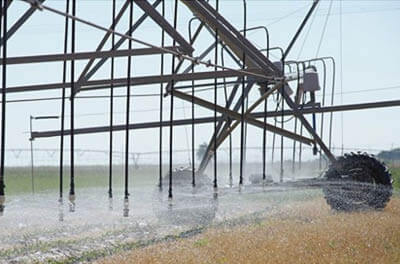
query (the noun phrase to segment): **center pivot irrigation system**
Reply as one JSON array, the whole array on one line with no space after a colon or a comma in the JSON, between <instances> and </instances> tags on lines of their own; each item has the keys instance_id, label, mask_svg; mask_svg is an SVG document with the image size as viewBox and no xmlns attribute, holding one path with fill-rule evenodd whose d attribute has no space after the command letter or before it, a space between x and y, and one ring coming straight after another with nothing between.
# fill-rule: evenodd
<instances>
[{"instance_id":1,"label":"center pivot irrigation system","mask_svg":"<svg viewBox=\"0 0 400 264\"><path fill-rule=\"evenodd\" d=\"M101 26L76 15L76 0L65 0L65 10L54 9L44 0L23 0L27 5L27 11L9 28L7 24L7 10L12 7L12 0L2 0L1 17L2 85L0 203L2 212L5 204L4 165L7 94L59 89L62 93L60 121L61 130L31 132L31 139L60 136L60 201L63 197L63 163L64 137L70 136L70 183L69 200L73 206L75 199L74 158L74 136L95 133L110 133L110 146L109 197L112 198L112 171L113 131L125 131L125 176L124 202L128 205L129 130L158 128L160 132L160 164L159 187L162 191L164 183L168 185L168 198L173 199L173 186L186 182L195 188L206 183L204 172L209 163L213 159L214 172L212 185L216 191L218 187L217 166L217 149L228 139L232 142L232 132L239 127L240 131L240 159L239 186L243 184L245 158L246 124L262 129L262 171L259 175L261 184L265 185L267 181L266 150L267 131L277 137L286 138L293 140L293 163L296 158L296 142L300 147L300 161L302 144L312 146L313 154L329 160L330 166L324 176L311 181L322 186L327 201L335 210L349 210L363 208L383 208L392 195L392 177L382 162L364 153L358 153L335 157L331 151L331 145L333 112L383 107L400 106L400 100L348 105L333 105L335 62L332 57L315 58L304 61L289 61L287 57L319 3L315 0L286 48L270 47L268 29L264 27L247 28L246 0L243 1L244 15L243 29L237 29L219 11L219 1L193 0L173 0L173 23L168 22L165 13L165 0L125 0L118 11L115 0L112 1L112 21L109 27ZM52 13L65 18L64 53L33 56L7 57L7 42L35 12ZM110 124L105 126L76 128L74 124L75 101L80 93L102 89L110 90ZM7 65L53 62L63 62L63 82L13 87L7 86ZM160 120L155 122L130 123L131 86L160 85ZM192 160L190 169L178 170L173 168L174 129L178 126L192 126ZM76 23L81 23L104 32L104 36L94 52L75 52ZM194 150L195 125L213 122L214 127L204 155L200 163L196 166ZM141 76L132 76L132 62L136 56L156 55L160 55L160 68L153 75ZM160 46L135 38L134 33L146 19L152 19L161 29ZM126 88L126 123L118 126L113 123L113 97L115 88ZM161 167L163 162L162 151L162 127L169 127L169 171L164 177ZM177 98L192 104L192 117L187 119L174 119L174 102ZM188 37L178 30L178 8L188 8L194 16L188 22ZM249 30L265 30L268 45L260 50L246 36ZM118 57L127 59L127 76L123 78L114 78L114 59ZM110 78L91 80L95 73L110 59L111 63ZM212 36L215 41L204 49L194 49L196 43L203 32ZM214 98L210 101L200 97L195 93L207 86L214 87ZM114 30L126 12L129 17L129 26L127 32L121 33ZM194 106L214 111L214 116L197 118L194 113ZM329 133L327 144L323 139L324 113L329 113ZM168 120L163 119L163 97L170 99L170 115ZM76 79L75 64L76 60L89 60L84 69ZM65 109L68 92L70 105L70 127L65 129ZM164 65L167 55L171 57L172 73L165 74ZM217 89L222 86L225 92L224 103L217 99ZM143 14L134 22L133 7L143 10ZM254 87L258 88L256 100L248 101L250 92ZM332 68L332 85L327 84L327 66ZM332 90L330 106L325 100L328 85ZM224 55L238 66L234 67L225 67ZM280 59L274 62L270 60L271 53L280 51ZM165 46L166 33L174 41L172 46ZM284 128L287 121L294 122L294 129ZM191 82L190 86L177 86L179 82ZM66 69L70 62L70 78L69 82ZM112 44L112 49L104 49L109 40ZM132 48L133 43L140 44L142 48ZM271 96L274 100L272 105L267 103ZM128 49L120 48L128 41ZM283 168L279 179L283 183ZM214 53L213 61L206 58ZM284 159L281 150L281 165ZM273 123L266 122L273 119Z\"/></svg>"}]
</instances>

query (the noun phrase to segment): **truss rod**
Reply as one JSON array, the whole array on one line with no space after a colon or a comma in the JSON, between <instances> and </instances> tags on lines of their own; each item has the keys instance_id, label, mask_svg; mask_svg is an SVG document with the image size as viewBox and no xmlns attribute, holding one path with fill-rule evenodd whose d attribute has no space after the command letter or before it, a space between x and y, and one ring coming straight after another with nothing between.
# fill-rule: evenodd
<instances>
[{"instance_id":1,"label":"truss rod","mask_svg":"<svg viewBox=\"0 0 400 264\"><path fill-rule=\"evenodd\" d=\"M41 8L61 16L67 17L71 19L87 25L100 30L111 33L114 33L115 35L125 39L130 40L150 48L154 48L159 49L176 56L180 60L187 60L191 62L196 64L200 64L204 65L208 67L217 67L218 69L236 71L248 75L263 79L282 80L282 77L278 76L268 76L262 73L258 73L250 72L243 70L232 69L228 67L213 64L211 61L202 61L197 58L189 56L177 51L167 49L167 48L157 46L146 42L115 31L96 24L73 15L66 14L66 13L50 7L46 5L40 5L40 9ZM33 0L21 0L34 6L37 3Z\"/></svg>"},{"instance_id":2,"label":"truss rod","mask_svg":"<svg viewBox=\"0 0 400 264\"><path fill-rule=\"evenodd\" d=\"M53 62L76 60L94 59L103 58L121 57L132 56L153 55L163 53L167 53L158 49L152 48L138 48L130 50L129 49L119 50L101 51L89 52L66 53L43 55L27 56L13 57L7 58L7 65L24 64L34 63ZM179 48L170 46L166 48L173 50L178 50ZM0 59L0 63L3 64L3 59Z\"/></svg>"},{"instance_id":3,"label":"truss rod","mask_svg":"<svg viewBox=\"0 0 400 264\"><path fill-rule=\"evenodd\" d=\"M215 141L214 137L218 135L220 132L224 120L220 120L217 126L217 130L216 131L210 140L209 145L208 143L207 149L198 169L205 168L207 164L209 161L209 155L211 151ZM246 98L254 84L254 82L252 82L247 84L245 88L244 92L240 97L233 108L233 111L238 111L241 106L242 102ZM225 108L230 109L231 105L240 85L242 85L242 81L241 83L239 78L238 80L238 84L234 86L234 87L231 93L225 106ZM223 128L222 127L222 131L225 131L230 126L231 120L228 118Z\"/></svg>"},{"instance_id":4,"label":"truss rod","mask_svg":"<svg viewBox=\"0 0 400 264\"><path fill-rule=\"evenodd\" d=\"M79 78L80 85L82 85L92 77L102 65L106 62L108 58L103 58L97 63L95 65L90 71L90 67L94 64L94 59L90 60L85 68L82 72ZM139 19L138 19L134 25L130 26L129 30L125 33L125 35L129 35L135 31L145 20L148 16L145 12ZM102 41L99 45L97 49L97 50L101 50L109 36L110 32L107 32ZM116 50L124 43L126 39L122 38L114 45L113 49ZM161 0L157 0L152 5L154 8L158 6L161 2ZM115 27L114 27L110 29L115 32ZM115 33L111 32L114 36L115 37ZM130 3L126 0L126 4ZM121 10L120 12L125 12ZM79 85L78 89L78 91L80 87Z\"/></svg>"},{"instance_id":5,"label":"truss rod","mask_svg":"<svg viewBox=\"0 0 400 264\"><path fill-rule=\"evenodd\" d=\"M124 4L113 21L110 27L110 29L114 31L116 26L129 6L130 1L126 0ZM85 74L89 71L95 60L93 58L89 60L89 61L79 76L78 80L78 84L82 84L82 83L85 79ZM100 42L96 49L96 51L101 51L101 50L104 46L111 35L115 38L115 34L112 32L107 31L103 38ZM81 85L77 85L72 92L74 96L78 90L79 92L80 86ZM129 36L129 33L125 34ZM115 49L115 45L113 48Z\"/></svg>"},{"instance_id":6,"label":"truss rod","mask_svg":"<svg viewBox=\"0 0 400 264\"><path fill-rule=\"evenodd\" d=\"M6 38L7 40L16 33L19 29L32 15L36 10L37 8L33 6L31 6L15 23L11 26L7 33L7 36L0 39L0 46L3 46L4 44L4 39ZM39 0L40 3L44 3L46 1L44 0ZM8 1L9 5L10 5L12 1Z\"/></svg>"},{"instance_id":7,"label":"truss rod","mask_svg":"<svg viewBox=\"0 0 400 264\"><path fill-rule=\"evenodd\" d=\"M327 112L349 111L356 110L363 110L375 108L396 107L400 107L400 100L395 100L391 101L387 101L372 103L354 104L338 106L329 106L311 109L299 109L300 114L307 114ZM170 125L170 121L165 121L161 122L155 121L157 122L150 122L131 124L129 125L129 129L142 129L157 128L161 126L165 127ZM30 138L43 138L59 136L63 134L69 136L70 131L65 129L64 133L56 130L54 131L33 131ZM98 127L78 128L73 132L76 134L87 134L109 132L111 128L108 126ZM282 112L270 111L268 112L259 112L251 113L251 117L256 118L264 118L266 113L268 118L277 117L281 116ZM197 118L194 120L195 124L202 124L214 122L214 116L208 117ZM173 126L191 125L192 119L178 119L173 122ZM114 125L112 128L113 131L120 131L125 129L125 125ZM288 116L294 115L292 110L285 110L283 115ZM227 121L227 116L218 116L217 121Z\"/></svg>"},{"instance_id":8,"label":"truss rod","mask_svg":"<svg viewBox=\"0 0 400 264\"><path fill-rule=\"evenodd\" d=\"M218 105L214 105L214 104L200 98L192 96L188 94L183 93L179 91L174 91L174 96L179 98L190 102L193 100L194 103L211 110L215 110L220 113L223 113L236 120L241 120L241 115L238 113L225 108ZM307 138L299 136L289 131L281 129L271 125L262 122L251 117L252 116L245 115L244 120L253 125L257 127L262 128L266 127L266 129L276 133L283 136L302 142L306 144L311 144L313 141Z\"/></svg>"},{"instance_id":9,"label":"truss rod","mask_svg":"<svg viewBox=\"0 0 400 264\"><path fill-rule=\"evenodd\" d=\"M190 55L192 54L194 50L190 43L189 43L177 32L176 28L172 27L165 18L158 13L147 1L137 0L133 0L136 4L137 5L147 14L166 32L177 42L181 45L181 50Z\"/></svg>"},{"instance_id":10,"label":"truss rod","mask_svg":"<svg viewBox=\"0 0 400 264\"><path fill-rule=\"evenodd\" d=\"M220 136L212 143L214 147L214 148L218 148L223 142L232 132L239 124L241 124L250 117L251 112L259 105L265 101L272 93L278 90L283 86L282 83L276 84L273 88L266 92L255 102L247 109L245 113L243 111L240 116L241 116L240 120L236 120L236 122L232 125L229 124L226 129L222 131ZM203 159L202 164L203 166L200 167L199 170L204 170L207 164L211 158L214 154L213 152L209 151L205 159ZM266 122L262 122L264 126L262 127L264 132L266 131L264 130L271 130L269 129L268 129L268 125ZM244 95L242 99L241 105L243 108L244 99ZM284 136L283 134L280 135Z\"/></svg>"},{"instance_id":11,"label":"truss rod","mask_svg":"<svg viewBox=\"0 0 400 264\"><path fill-rule=\"evenodd\" d=\"M175 82L180 81L203 80L218 78L225 78L243 76L247 75L247 73L235 71L218 71L202 72L179 74L173 74L165 75L134 77L130 79L132 86L143 85L147 85L171 82L173 79ZM49 84L43 84L24 86L12 87L8 87L5 92L7 93L30 92L56 89L67 88L71 88L71 83L53 83ZM82 87L82 90L89 90L108 89L112 83L114 84L114 88L119 87L123 87L127 85L128 78L117 78L113 80L107 79L88 81L86 85Z\"/></svg>"}]
</instances>

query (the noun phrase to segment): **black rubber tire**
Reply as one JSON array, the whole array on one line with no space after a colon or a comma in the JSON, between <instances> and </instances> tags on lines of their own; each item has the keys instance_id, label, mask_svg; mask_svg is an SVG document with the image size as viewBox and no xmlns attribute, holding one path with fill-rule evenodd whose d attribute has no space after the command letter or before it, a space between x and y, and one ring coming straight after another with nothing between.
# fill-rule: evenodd
<instances>
[{"instance_id":1,"label":"black rubber tire","mask_svg":"<svg viewBox=\"0 0 400 264\"><path fill-rule=\"evenodd\" d=\"M392 178L390 173L385 164L376 159L375 157L366 153L350 153L338 158L336 162L331 164L325 175L327 182L323 187L323 192L326 200L332 209L339 211L349 211L371 209L379 210L384 208L391 197L392 193Z\"/></svg>"}]
</instances>

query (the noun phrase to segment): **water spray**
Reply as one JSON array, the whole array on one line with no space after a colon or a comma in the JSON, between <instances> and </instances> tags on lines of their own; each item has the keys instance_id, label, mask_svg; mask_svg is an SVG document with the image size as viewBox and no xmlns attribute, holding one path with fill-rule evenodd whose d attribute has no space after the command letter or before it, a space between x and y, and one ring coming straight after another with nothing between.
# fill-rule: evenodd
<instances>
[{"instance_id":1,"label":"water spray","mask_svg":"<svg viewBox=\"0 0 400 264\"><path fill-rule=\"evenodd\" d=\"M63 200L61 196L60 199L58 201L58 209L59 211L58 216L59 222L63 222L64 220L64 215L63 204Z\"/></svg>"},{"instance_id":2,"label":"water spray","mask_svg":"<svg viewBox=\"0 0 400 264\"><path fill-rule=\"evenodd\" d=\"M2 216L5 208L5 197L6 196L2 195L0 197L0 216Z\"/></svg>"},{"instance_id":3,"label":"water spray","mask_svg":"<svg viewBox=\"0 0 400 264\"><path fill-rule=\"evenodd\" d=\"M113 209L113 198L111 197L110 196L108 200L109 202L109 210L112 211Z\"/></svg>"}]
</instances>

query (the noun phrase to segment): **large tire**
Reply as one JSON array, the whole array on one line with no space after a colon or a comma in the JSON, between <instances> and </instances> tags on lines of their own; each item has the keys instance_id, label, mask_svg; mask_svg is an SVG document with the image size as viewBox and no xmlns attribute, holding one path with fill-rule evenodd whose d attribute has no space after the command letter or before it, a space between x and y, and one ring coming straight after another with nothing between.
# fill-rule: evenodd
<instances>
[{"instance_id":1,"label":"large tire","mask_svg":"<svg viewBox=\"0 0 400 264\"><path fill-rule=\"evenodd\" d=\"M325 175L327 182L323 187L323 191L326 200L332 209L339 211L349 211L369 209L384 209L392 194L392 180L391 175L384 163L381 162L374 157L365 153L350 153L338 158L336 162L332 163Z\"/></svg>"},{"instance_id":2,"label":"large tire","mask_svg":"<svg viewBox=\"0 0 400 264\"><path fill-rule=\"evenodd\" d=\"M168 190L169 176L168 174L163 177L164 188L161 190L157 187L154 192L153 206L153 210L156 216L161 222L169 225L202 226L210 224L213 220L215 218L218 207L218 201L214 195L212 181L205 175L200 175L196 174L196 186L192 187L192 174L191 170L184 169L174 171L172 176L173 198L170 202L168 198Z\"/></svg>"}]
</instances>

